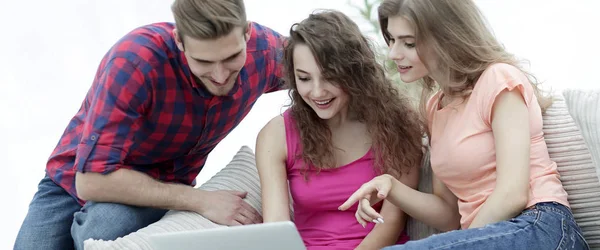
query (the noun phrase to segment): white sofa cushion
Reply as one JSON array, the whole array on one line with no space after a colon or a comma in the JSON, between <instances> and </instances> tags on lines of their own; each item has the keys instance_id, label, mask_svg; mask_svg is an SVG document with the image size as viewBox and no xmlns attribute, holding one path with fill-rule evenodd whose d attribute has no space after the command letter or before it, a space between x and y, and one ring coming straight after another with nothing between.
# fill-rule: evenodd
<instances>
[{"instance_id":1,"label":"white sofa cushion","mask_svg":"<svg viewBox=\"0 0 600 250\"><path fill-rule=\"evenodd\" d=\"M572 119L569 124L574 123L568 127L576 126L582 135L577 137L577 143L559 152L555 152L555 155L561 153L562 169L561 173L569 196L569 200L572 204L572 208L578 223L582 229L584 236L592 249L600 249L600 185L599 181L600 175L600 90L578 90L568 89L563 92L567 108ZM583 145L587 146L589 156L584 153ZM576 144L578 148L574 148Z\"/></svg>"}]
</instances>

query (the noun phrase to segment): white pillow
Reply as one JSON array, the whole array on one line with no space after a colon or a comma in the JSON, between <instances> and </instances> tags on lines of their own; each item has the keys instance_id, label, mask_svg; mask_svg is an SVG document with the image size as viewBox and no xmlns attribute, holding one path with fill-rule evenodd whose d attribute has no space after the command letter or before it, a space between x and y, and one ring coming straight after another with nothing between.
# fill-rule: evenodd
<instances>
[{"instance_id":1,"label":"white pillow","mask_svg":"<svg viewBox=\"0 0 600 250\"><path fill-rule=\"evenodd\" d=\"M592 249L600 248L600 184L598 179L600 178L600 90L578 90L568 89L563 92L570 117L568 128L574 131L573 127L577 128L577 144L571 143L570 146L559 152L554 152L555 156L560 153L561 157L556 159L562 160L559 170L568 193L569 197L575 217L583 232L584 236ZM589 149L586 155L584 147Z\"/></svg>"}]
</instances>

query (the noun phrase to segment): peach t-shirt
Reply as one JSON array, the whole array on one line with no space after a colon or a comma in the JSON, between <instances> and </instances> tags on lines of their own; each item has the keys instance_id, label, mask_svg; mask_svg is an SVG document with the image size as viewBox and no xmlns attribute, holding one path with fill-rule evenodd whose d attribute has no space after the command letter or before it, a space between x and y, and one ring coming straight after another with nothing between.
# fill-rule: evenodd
<instances>
[{"instance_id":1,"label":"peach t-shirt","mask_svg":"<svg viewBox=\"0 0 600 250\"><path fill-rule=\"evenodd\" d=\"M549 158L547 147L543 137L541 109L534 94L533 88L526 76L516 67L506 64L493 64L485 70L475 85L470 97L466 101L460 100L454 101L442 109L438 109L438 104L441 92L436 93L428 102L427 106L428 118L428 124L431 134L431 165L436 177L440 180L457 196L462 229L468 228L482 206L494 189L496 182L496 165L495 146L491 123L491 113L493 104L498 94L505 89L511 90L516 87L522 94L529 111L531 140L530 163L530 192L527 207L531 206L537 203L553 201L569 206L566 193L559 179L556 163Z\"/></svg>"}]
</instances>

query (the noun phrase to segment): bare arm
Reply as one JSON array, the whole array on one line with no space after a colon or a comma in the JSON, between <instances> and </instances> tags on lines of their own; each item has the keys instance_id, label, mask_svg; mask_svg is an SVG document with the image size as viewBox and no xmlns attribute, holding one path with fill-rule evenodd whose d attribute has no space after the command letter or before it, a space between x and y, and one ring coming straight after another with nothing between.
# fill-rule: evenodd
<instances>
[{"instance_id":1,"label":"bare arm","mask_svg":"<svg viewBox=\"0 0 600 250\"><path fill-rule=\"evenodd\" d=\"M519 214L525 207L528 201L529 187L530 142L529 119L528 110L522 97L519 90L515 89L510 92L506 90L499 94L492 110L492 129L495 141L497 169L496 186L492 193L485 202L477 215L471 224L470 228L480 227L493 223L509 219Z\"/></svg>"},{"instance_id":2,"label":"bare arm","mask_svg":"<svg viewBox=\"0 0 600 250\"><path fill-rule=\"evenodd\" d=\"M400 208L406 213L412 217L430 226L442 231L448 231L458 229L460 225L460 216L458 212L457 198L446 186L433 175L432 177L433 185L433 194L424 193L409 187L393 178L393 187L387 199Z\"/></svg>"},{"instance_id":3,"label":"bare arm","mask_svg":"<svg viewBox=\"0 0 600 250\"><path fill-rule=\"evenodd\" d=\"M285 136L285 127L283 117L277 116L270 121L258 134L256 145L256 160L261 184L262 206L264 222L268 222L285 221L290 220L289 207L289 192L287 180L285 161L287 154L287 150Z\"/></svg>"},{"instance_id":4,"label":"bare arm","mask_svg":"<svg viewBox=\"0 0 600 250\"><path fill-rule=\"evenodd\" d=\"M460 216L458 212L457 199L451 191L442 183L433 176L433 194L424 193L414 189L404 184L388 174L377 177L365 184L350 197L340 208L342 211L346 209L363 198L375 195L381 199L386 199L401 209L410 216L430 226L442 231L448 231L458 229L460 222ZM381 218L383 217L370 207L363 209L370 219Z\"/></svg>"},{"instance_id":5,"label":"bare arm","mask_svg":"<svg viewBox=\"0 0 600 250\"><path fill-rule=\"evenodd\" d=\"M388 201L384 200L380 213L385 219L384 223L377 223L374 228L361 243L356 249L380 249L387 246L394 245L397 241L401 232L405 229L407 215L399 208ZM419 177L418 169L414 168L409 174L404 174L398 179L403 183L412 188L416 189L418 185Z\"/></svg>"},{"instance_id":6,"label":"bare arm","mask_svg":"<svg viewBox=\"0 0 600 250\"><path fill-rule=\"evenodd\" d=\"M377 223L373 229L363 240L356 249L358 250L375 249L380 249L387 246L394 245L397 241L401 232L405 228L406 216L400 209L392 204L388 201L384 200L380 214L385 218L384 223Z\"/></svg>"},{"instance_id":7,"label":"bare arm","mask_svg":"<svg viewBox=\"0 0 600 250\"><path fill-rule=\"evenodd\" d=\"M236 225L260 223L262 219L258 212L242 199L248 194L242 191L225 190L213 191L206 191L181 184L165 183L158 181L143 173L134 170L124 169L119 169L106 175L90 172L85 173L77 172L76 177L76 187L79 197L85 200L90 200L98 202L109 202L146 207L152 207L166 209L191 211L201 214L215 223L232 226Z\"/></svg>"},{"instance_id":8,"label":"bare arm","mask_svg":"<svg viewBox=\"0 0 600 250\"><path fill-rule=\"evenodd\" d=\"M104 175L99 173L89 172L83 173L77 171L76 178L76 187L78 195L81 199L99 202L112 202L140 206L179 210L197 210L197 207L191 208L189 197L201 196L204 191L198 190L194 190L192 187L179 184L172 184L160 182L143 173L134 170L124 169L119 169L111 173ZM192 193L198 193L193 196Z\"/></svg>"}]
</instances>

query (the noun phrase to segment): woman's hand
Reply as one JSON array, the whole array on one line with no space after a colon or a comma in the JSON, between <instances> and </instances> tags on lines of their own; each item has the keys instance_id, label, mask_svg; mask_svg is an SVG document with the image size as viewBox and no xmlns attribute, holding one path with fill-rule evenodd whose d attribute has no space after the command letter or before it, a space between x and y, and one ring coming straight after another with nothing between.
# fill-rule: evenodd
<instances>
[{"instance_id":1,"label":"woman's hand","mask_svg":"<svg viewBox=\"0 0 600 250\"><path fill-rule=\"evenodd\" d=\"M391 175L385 174L374 178L370 181L364 184L347 199L338 209L343 211L349 208L357 202L359 203L356 214L357 221L365 228L368 222L378 223L382 223L384 222L383 218L372 206L385 199L392 187L395 180Z\"/></svg>"}]
</instances>

